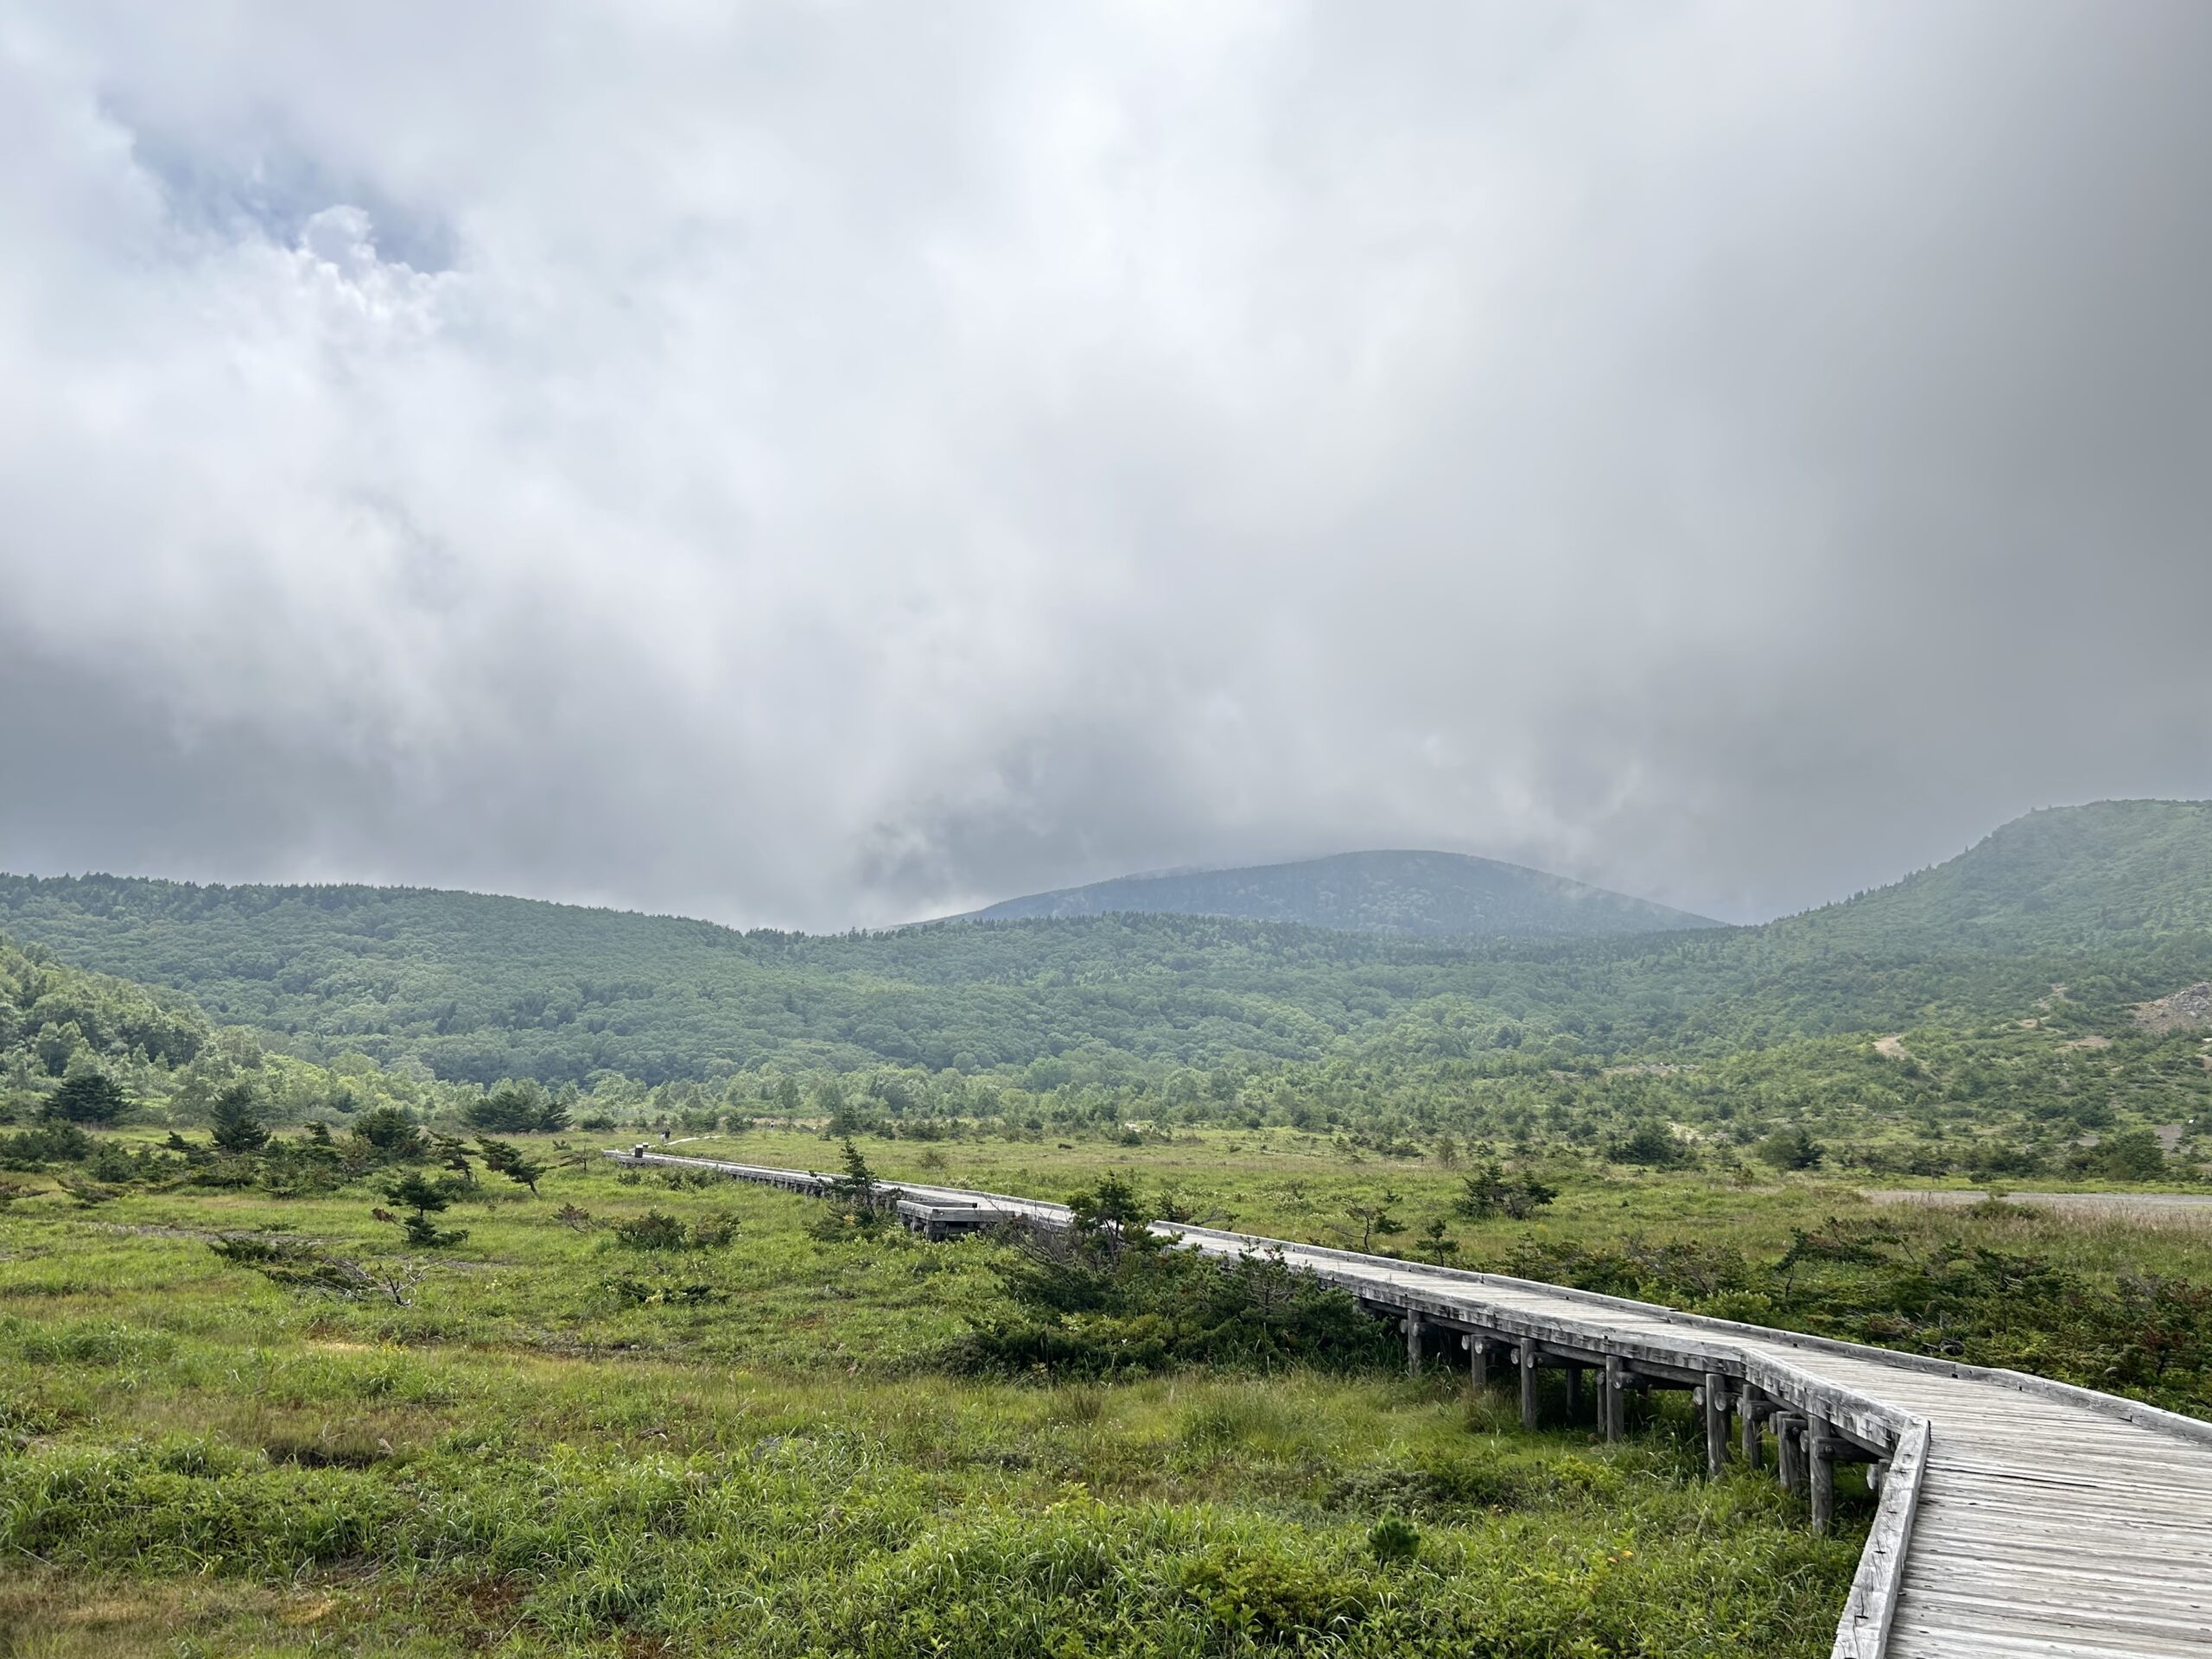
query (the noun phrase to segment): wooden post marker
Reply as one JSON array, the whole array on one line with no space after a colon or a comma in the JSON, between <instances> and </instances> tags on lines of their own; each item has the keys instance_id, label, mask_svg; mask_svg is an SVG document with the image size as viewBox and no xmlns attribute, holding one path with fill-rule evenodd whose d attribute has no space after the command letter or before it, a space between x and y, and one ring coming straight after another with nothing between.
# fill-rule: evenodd
<instances>
[{"instance_id":1,"label":"wooden post marker","mask_svg":"<svg viewBox=\"0 0 2212 1659\"><path fill-rule=\"evenodd\" d=\"M1701 1394L1704 1413L1708 1476L1718 1478L1724 1465L1726 1448L1728 1402L1724 1376L1715 1372L1707 1372L1704 1375Z\"/></svg>"},{"instance_id":2,"label":"wooden post marker","mask_svg":"<svg viewBox=\"0 0 2212 1659\"><path fill-rule=\"evenodd\" d=\"M1809 1462L1808 1480L1812 1528L1816 1534L1825 1535L1831 1529L1834 1515L1834 1445L1832 1427L1827 1417L1813 1413L1807 1417L1805 1447Z\"/></svg>"}]
</instances>

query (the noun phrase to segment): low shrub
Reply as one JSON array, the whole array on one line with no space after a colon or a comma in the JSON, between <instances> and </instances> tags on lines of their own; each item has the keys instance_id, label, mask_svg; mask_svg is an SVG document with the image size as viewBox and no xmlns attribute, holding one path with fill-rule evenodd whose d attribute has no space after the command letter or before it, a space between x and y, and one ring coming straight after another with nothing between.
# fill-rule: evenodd
<instances>
[{"instance_id":1,"label":"low shrub","mask_svg":"<svg viewBox=\"0 0 2212 1659\"><path fill-rule=\"evenodd\" d=\"M613 1236L620 1244L632 1249L657 1252L718 1249L735 1242L739 1228L734 1219L722 1216L704 1216L688 1224L680 1218L656 1210L613 1224Z\"/></svg>"},{"instance_id":2,"label":"low shrub","mask_svg":"<svg viewBox=\"0 0 2212 1659\"><path fill-rule=\"evenodd\" d=\"M0 1135L0 1168L26 1171L41 1169L54 1163L81 1163L92 1156L96 1144L93 1137L75 1122L58 1119L44 1122L14 1134Z\"/></svg>"},{"instance_id":3,"label":"low shrub","mask_svg":"<svg viewBox=\"0 0 2212 1659\"><path fill-rule=\"evenodd\" d=\"M1110 1179L1071 1200L1077 1224L1066 1232L1015 1234L1012 1251L992 1265L1012 1307L978 1320L948 1357L961 1370L1090 1376L1140 1374L1191 1363L1276 1368L1297 1363L1334 1370L1376 1369L1402 1362L1402 1347L1350 1294L1290 1268L1279 1255L1246 1254L1227 1262L1153 1236L1135 1194Z\"/></svg>"},{"instance_id":4,"label":"low shrub","mask_svg":"<svg viewBox=\"0 0 2212 1659\"><path fill-rule=\"evenodd\" d=\"M1412 1560L1419 1554L1421 1537L1418 1529L1402 1516L1387 1515L1369 1531L1367 1542L1370 1552L1378 1562L1385 1565Z\"/></svg>"}]
</instances>

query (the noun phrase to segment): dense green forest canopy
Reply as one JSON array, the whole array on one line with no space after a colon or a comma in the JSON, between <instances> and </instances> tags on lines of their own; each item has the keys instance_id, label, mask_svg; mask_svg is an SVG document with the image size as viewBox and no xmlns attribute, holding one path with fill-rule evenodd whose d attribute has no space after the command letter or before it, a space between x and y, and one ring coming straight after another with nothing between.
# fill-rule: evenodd
<instances>
[{"instance_id":1,"label":"dense green forest canopy","mask_svg":"<svg viewBox=\"0 0 2212 1659\"><path fill-rule=\"evenodd\" d=\"M1020 1071L1033 1084L1156 1077L1174 1067L1322 1060L1386 1046L1461 1059L1495 1049L1527 1049L1552 1063L1732 1052L1834 1033L2023 1014L2055 984L2096 1018L2212 975L2212 814L2201 804L2123 803L2031 815L1952 862L1852 901L1768 925L1565 941L1421 940L1223 918L1135 915L932 926L825 938L467 893L356 887L223 887L116 877L0 878L0 928L88 967L190 992L212 1017L314 1059L353 1052L387 1065L414 1058L438 1077L486 1084L510 1076L578 1083L607 1071L652 1083L706 1079L765 1064L845 1070L883 1064L976 1073Z\"/></svg>"},{"instance_id":2,"label":"dense green forest canopy","mask_svg":"<svg viewBox=\"0 0 2212 1659\"><path fill-rule=\"evenodd\" d=\"M431 1115L510 1080L607 1107L610 1120L702 1122L759 1113L1114 1128L1129 1122L1275 1122L1351 1134L1384 1147L1455 1132L1601 1155L1666 1154L1652 1131L1739 1152L1781 1126L1799 1128L1878 1168L2003 1172L2063 1166L2087 1137L2161 1127L2170 1153L2203 1115L2208 1028L2139 1029L2134 1006L2212 976L2212 816L2198 804L2125 803L2031 815L1951 862L1873 894L1766 926L1568 941L1430 940L1220 918L1135 915L933 926L822 938L464 893L359 887L210 887L122 878L0 879L0 925L24 944L0 951L0 1058L19 1105L93 1065L189 1114L242 1070L294 1116L390 1104Z\"/></svg>"},{"instance_id":3,"label":"dense green forest canopy","mask_svg":"<svg viewBox=\"0 0 2212 1659\"><path fill-rule=\"evenodd\" d=\"M1428 937L1560 938L1613 936L1719 925L1707 918L1519 866L1460 855L1420 851L1373 851L1263 866L1136 875L1001 901L957 920L1004 920L1163 913L1223 917Z\"/></svg>"},{"instance_id":4,"label":"dense green forest canopy","mask_svg":"<svg viewBox=\"0 0 2212 1659\"><path fill-rule=\"evenodd\" d=\"M2106 942L2202 932L2212 926L2212 803L2134 800L2037 810L2006 824L1965 855L1848 901L1781 920L1767 930L1780 938L1815 937L1830 949L1880 950L1904 944L1936 948L1948 945L2016 952L2076 950Z\"/></svg>"}]
</instances>

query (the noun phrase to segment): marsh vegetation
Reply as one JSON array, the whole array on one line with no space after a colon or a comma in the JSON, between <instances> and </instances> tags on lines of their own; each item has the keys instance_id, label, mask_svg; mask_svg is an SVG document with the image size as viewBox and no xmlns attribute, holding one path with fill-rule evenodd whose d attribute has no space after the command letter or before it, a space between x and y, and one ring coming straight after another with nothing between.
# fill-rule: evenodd
<instances>
[{"instance_id":1,"label":"marsh vegetation","mask_svg":"<svg viewBox=\"0 0 2212 1659\"><path fill-rule=\"evenodd\" d=\"M1007 1285L1038 1264L1000 1240L929 1245L893 1229L824 1227L826 1205L779 1192L647 1176L594 1160L558 1163L542 1192L480 1180L454 1203L467 1237L425 1251L375 1217L376 1177L308 1195L142 1183L91 1209L48 1184L10 1206L0 1264L0 1543L16 1561L0 1608L13 1652L469 1653L1391 1653L1426 1645L1485 1655L1822 1653L1855 1556L1855 1537L1815 1540L1772 1485L1748 1475L1706 1483L1689 1423L1658 1411L1629 1445L1608 1449L1580 1426L1523 1434L1505 1402L1470 1397L1457 1375L1395 1376L1402 1353L1342 1304L1343 1353L1173 1352L1116 1369L1083 1354L976 1355L976 1338L1037 1312ZM1022 1147L1023 1168L1046 1188L1079 1187L1113 1170L1143 1191L1192 1181L1199 1162L1255 1199L1270 1182L1264 1157L1214 1144L1161 1149ZM265 1272L289 1248L412 1278L399 1294ZM822 1140L760 1137L747 1151L825 1163ZM1019 1173L986 1157L963 1174Z\"/></svg>"}]
</instances>

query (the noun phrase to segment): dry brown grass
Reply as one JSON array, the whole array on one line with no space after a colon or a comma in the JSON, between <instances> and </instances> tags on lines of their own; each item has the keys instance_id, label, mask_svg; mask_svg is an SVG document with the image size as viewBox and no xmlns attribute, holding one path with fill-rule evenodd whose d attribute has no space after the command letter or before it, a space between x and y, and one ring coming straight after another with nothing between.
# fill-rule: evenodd
<instances>
[{"instance_id":1,"label":"dry brown grass","mask_svg":"<svg viewBox=\"0 0 2212 1659\"><path fill-rule=\"evenodd\" d=\"M2212 1195L2121 1193L2063 1193L2005 1191L2004 1203L2038 1212L2027 1224L2072 1235L2084 1226L2119 1226L2212 1231ZM1951 1210L1973 1210L1991 1195L1978 1190L1869 1190L1865 1195L1874 1203Z\"/></svg>"},{"instance_id":2,"label":"dry brown grass","mask_svg":"<svg viewBox=\"0 0 2212 1659\"><path fill-rule=\"evenodd\" d=\"M171 1580L149 1582L92 1580L61 1574L29 1562L0 1578L0 1651L11 1659L143 1659L149 1655L195 1650L194 1637L219 1633L225 1642L249 1635L262 1652L292 1650L298 1634L331 1618L343 1605L339 1598L313 1590L287 1592L231 1582Z\"/></svg>"}]
</instances>

